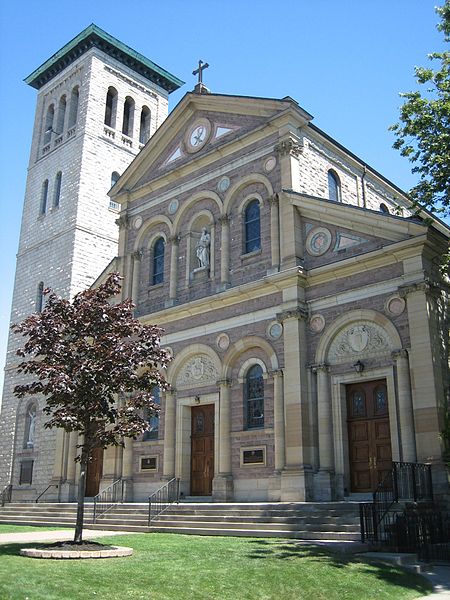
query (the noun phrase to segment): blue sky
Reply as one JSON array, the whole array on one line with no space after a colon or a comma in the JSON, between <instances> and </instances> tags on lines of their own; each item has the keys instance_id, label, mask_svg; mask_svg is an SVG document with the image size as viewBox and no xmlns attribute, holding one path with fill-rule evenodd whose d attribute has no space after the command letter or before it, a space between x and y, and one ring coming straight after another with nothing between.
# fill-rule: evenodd
<instances>
[{"instance_id":1,"label":"blue sky","mask_svg":"<svg viewBox=\"0 0 450 600\"><path fill-rule=\"evenodd\" d=\"M401 103L399 92L415 89L413 67L427 63L426 54L443 49L443 36L435 29L438 19L433 6L444 3L434 0L194 0L173 0L166 2L152 0L104 1L25 0L19 3L3 1L0 8L0 139L1 167L2 171L0 239L1 263L0 316L0 365L4 364L17 247L37 92L22 81L25 77L92 22L187 82L180 90L171 95L170 109L196 84L192 72L200 58L211 64L203 79L212 92L281 98L288 95L314 116L314 123L403 189L408 190L416 181L410 172L410 164L391 148L393 137L387 128L397 120Z\"/></svg>"}]
</instances>

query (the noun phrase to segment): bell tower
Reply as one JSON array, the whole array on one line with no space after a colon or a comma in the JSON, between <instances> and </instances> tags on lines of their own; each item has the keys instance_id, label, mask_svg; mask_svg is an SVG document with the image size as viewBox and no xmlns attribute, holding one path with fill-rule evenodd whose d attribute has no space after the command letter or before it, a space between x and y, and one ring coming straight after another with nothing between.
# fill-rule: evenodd
<instances>
[{"instance_id":1,"label":"bell tower","mask_svg":"<svg viewBox=\"0 0 450 600\"><path fill-rule=\"evenodd\" d=\"M48 286L67 299L90 285L117 254L118 230L116 223L118 207L107 195L108 191L168 115L168 95L183 84L181 80L92 24L68 43L25 79L26 83L38 90L36 110L17 259L11 318L11 323L18 323L29 314L41 310L43 305L42 290ZM12 391L21 380L15 370L17 359L15 351L22 341L11 333L8 343L2 410L0 417L0 489L12 482L14 499L31 500L53 480L64 481L68 474L61 471L55 456L64 452L65 437L43 428L42 401L17 400ZM34 426L31 437L30 422Z\"/></svg>"}]
</instances>

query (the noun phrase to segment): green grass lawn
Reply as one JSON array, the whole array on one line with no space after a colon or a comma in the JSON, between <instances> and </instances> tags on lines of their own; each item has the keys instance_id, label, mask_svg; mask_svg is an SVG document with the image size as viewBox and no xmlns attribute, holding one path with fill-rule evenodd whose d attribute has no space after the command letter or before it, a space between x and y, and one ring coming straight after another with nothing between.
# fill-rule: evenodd
<instances>
[{"instance_id":1,"label":"green grass lawn","mask_svg":"<svg viewBox=\"0 0 450 600\"><path fill-rule=\"evenodd\" d=\"M155 533L102 538L102 542L134 547L133 557L111 559L57 560L34 559L18 556L19 548L26 546L14 544L0 547L0 599L5 600L76 600L81 599L122 600L131 599L154 600L348 600L399 600L416 598L430 592L431 588L426 580L396 567L366 562L358 557L338 554L323 547L307 546L285 540L275 539L191 536ZM40 544L27 544L31 547Z\"/></svg>"},{"instance_id":2,"label":"green grass lawn","mask_svg":"<svg viewBox=\"0 0 450 600\"><path fill-rule=\"evenodd\" d=\"M54 530L65 529L72 530L75 528L72 526L68 526L67 528L61 527L39 526L18 525L6 524L0 524L0 534L12 533L29 532L40 532L48 530Z\"/></svg>"}]
</instances>

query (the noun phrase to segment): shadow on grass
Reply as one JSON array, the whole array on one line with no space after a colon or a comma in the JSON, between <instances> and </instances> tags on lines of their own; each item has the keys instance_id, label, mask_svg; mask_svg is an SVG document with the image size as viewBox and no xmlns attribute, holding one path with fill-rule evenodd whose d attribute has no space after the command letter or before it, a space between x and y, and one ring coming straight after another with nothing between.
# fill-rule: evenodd
<instances>
[{"instance_id":1,"label":"shadow on grass","mask_svg":"<svg viewBox=\"0 0 450 600\"><path fill-rule=\"evenodd\" d=\"M396 565L391 565L371 559L366 559L362 556L338 551L319 545L312 545L302 542L295 542L259 540L249 540L250 549L249 558L258 559L273 558L282 560L291 559L305 559L320 562L326 562L331 566L337 569L343 569L356 564L362 573L369 573L390 584L416 591L424 595L432 591L432 585L425 577L417 575Z\"/></svg>"}]
</instances>

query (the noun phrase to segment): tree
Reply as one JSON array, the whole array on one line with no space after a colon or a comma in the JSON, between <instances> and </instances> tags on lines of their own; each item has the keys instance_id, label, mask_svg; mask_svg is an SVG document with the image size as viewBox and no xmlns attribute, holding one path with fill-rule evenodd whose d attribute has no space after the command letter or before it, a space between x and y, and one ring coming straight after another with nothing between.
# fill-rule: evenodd
<instances>
[{"instance_id":1,"label":"tree","mask_svg":"<svg viewBox=\"0 0 450 600\"><path fill-rule=\"evenodd\" d=\"M104 284L77 294L71 302L61 298L49 290L45 291L47 298L42 312L28 316L23 322L12 326L12 330L28 338L23 348L16 351L20 357L30 357L19 364L18 371L31 377L32 381L15 387L14 393L19 399L27 395L41 394L47 399L43 411L49 418L45 424L46 428L62 428L67 432L76 431L81 434L83 442L79 446L80 475L78 483L78 506L74 542L82 543L86 471L94 449L122 445L125 437L134 438L148 429L148 421L143 418L144 408L154 413L159 410L150 391L156 386L167 390L167 384L160 370L167 366L170 357L160 346L161 328L140 323L133 315L134 306L130 299L116 304L111 301L121 290L119 273L112 273Z\"/></svg>"},{"instance_id":2,"label":"tree","mask_svg":"<svg viewBox=\"0 0 450 600\"><path fill-rule=\"evenodd\" d=\"M429 55L430 60L440 62L440 67L436 69L421 67L415 67L415 74L418 84L426 86L423 92L417 91L400 94L406 100L400 110L400 122L391 127L397 138L393 147L400 150L401 155L406 157L415 165L411 170L420 176L419 183L409 191L416 207L424 207L445 217L450 215L450 51L445 51L440 53L435 52ZM450 41L450 0L446 0L443 6L435 9L442 19L437 28L443 32L446 44Z\"/></svg>"}]
</instances>

